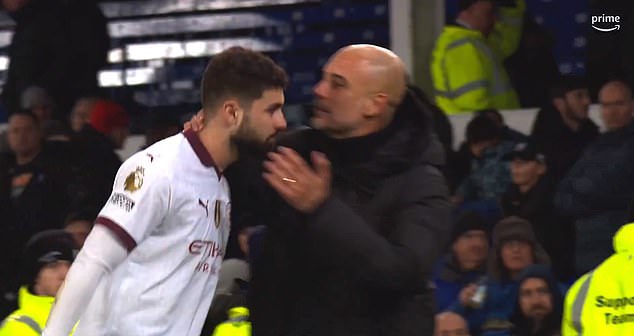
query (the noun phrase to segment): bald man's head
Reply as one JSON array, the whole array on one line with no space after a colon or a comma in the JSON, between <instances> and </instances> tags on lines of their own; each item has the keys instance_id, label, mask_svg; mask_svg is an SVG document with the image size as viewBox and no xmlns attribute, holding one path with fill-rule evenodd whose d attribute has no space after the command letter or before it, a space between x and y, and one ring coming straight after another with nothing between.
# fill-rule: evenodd
<instances>
[{"instance_id":1,"label":"bald man's head","mask_svg":"<svg viewBox=\"0 0 634 336\"><path fill-rule=\"evenodd\" d=\"M367 76L373 80L368 83L368 91L382 92L386 94L391 105L396 105L402 100L406 90L407 75L404 63L395 53L388 49L374 45L364 44L354 44L342 48L332 57L343 56L347 56L356 58L366 66Z\"/></svg>"},{"instance_id":2,"label":"bald man's head","mask_svg":"<svg viewBox=\"0 0 634 336\"><path fill-rule=\"evenodd\" d=\"M469 335L469 331L465 319L461 316L453 312L442 312L444 313L437 314L435 318L435 329L434 336L457 335Z\"/></svg>"},{"instance_id":3,"label":"bald man's head","mask_svg":"<svg viewBox=\"0 0 634 336\"><path fill-rule=\"evenodd\" d=\"M314 88L315 97L314 112L312 120L313 127L321 130L333 137L342 138L364 135L375 132L387 126L393 118L396 107L404 97L406 90L406 75L405 66L398 56L388 49L372 45L351 45L338 50L323 67L323 76L320 82Z\"/></svg>"},{"instance_id":4,"label":"bald man's head","mask_svg":"<svg viewBox=\"0 0 634 336\"><path fill-rule=\"evenodd\" d=\"M632 92L630 88L626 83L619 81L612 81L605 84L601 89L599 93L599 102L601 105L601 115L605 127L607 131L617 130L628 125L632 122L634 111L634 103L632 99Z\"/></svg>"}]
</instances>

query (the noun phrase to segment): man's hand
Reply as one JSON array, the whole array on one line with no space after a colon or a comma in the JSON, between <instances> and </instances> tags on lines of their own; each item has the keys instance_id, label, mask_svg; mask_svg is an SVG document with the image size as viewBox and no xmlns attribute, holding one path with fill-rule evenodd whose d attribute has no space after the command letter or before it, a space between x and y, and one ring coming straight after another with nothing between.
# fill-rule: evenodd
<instances>
[{"instance_id":1,"label":"man's hand","mask_svg":"<svg viewBox=\"0 0 634 336\"><path fill-rule=\"evenodd\" d=\"M183 126L185 132L186 131L190 129L191 129L196 132L201 130L203 128L204 120L203 110L201 108L190 120L190 121L185 122Z\"/></svg>"},{"instance_id":2,"label":"man's hand","mask_svg":"<svg viewBox=\"0 0 634 336\"><path fill-rule=\"evenodd\" d=\"M331 166L330 162L323 153L315 152L311 152L312 167L296 152L290 148L280 147L278 152L270 152L268 155L268 160L263 163L265 170L263 177L275 191L290 205L301 212L310 213L317 209L330 195L331 189Z\"/></svg>"},{"instance_id":3,"label":"man's hand","mask_svg":"<svg viewBox=\"0 0 634 336\"><path fill-rule=\"evenodd\" d=\"M461 305L465 307L468 306L471 299L475 294L478 286L477 285L472 283L466 286L461 290L459 294L459 298Z\"/></svg>"}]
</instances>

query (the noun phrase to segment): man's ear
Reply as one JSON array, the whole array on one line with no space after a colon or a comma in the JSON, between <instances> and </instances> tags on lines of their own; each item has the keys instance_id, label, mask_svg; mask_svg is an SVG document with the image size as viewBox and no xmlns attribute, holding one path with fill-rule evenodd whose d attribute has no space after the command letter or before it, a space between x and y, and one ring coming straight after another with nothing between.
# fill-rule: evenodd
<instances>
[{"instance_id":1,"label":"man's ear","mask_svg":"<svg viewBox=\"0 0 634 336\"><path fill-rule=\"evenodd\" d=\"M222 112L225 120L230 128L238 128L241 124L244 117L244 110L240 107L240 103L236 100L226 100L223 105Z\"/></svg>"},{"instance_id":2,"label":"man's ear","mask_svg":"<svg viewBox=\"0 0 634 336\"><path fill-rule=\"evenodd\" d=\"M369 118L378 116L384 109L386 109L389 103L387 94L383 93L377 93L369 99L369 105L364 111L364 116Z\"/></svg>"}]
</instances>

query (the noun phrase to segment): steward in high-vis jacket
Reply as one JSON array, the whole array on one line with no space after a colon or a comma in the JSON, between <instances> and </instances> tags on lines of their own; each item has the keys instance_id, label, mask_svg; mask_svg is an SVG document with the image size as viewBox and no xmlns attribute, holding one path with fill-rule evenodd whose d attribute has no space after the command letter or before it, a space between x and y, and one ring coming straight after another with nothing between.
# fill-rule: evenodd
<instances>
[{"instance_id":1,"label":"steward in high-vis jacket","mask_svg":"<svg viewBox=\"0 0 634 336\"><path fill-rule=\"evenodd\" d=\"M503 64L504 59L515 51L520 41L522 17L526 6L524 0L507 1L511 6L507 7L505 3L498 7L499 19L496 18L494 0L459 0L460 12L454 24L445 27L437 40L432 54L431 71L435 97L437 105L448 114L452 114L489 109L510 109L519 108L519 101L517 95L510 82Z\"/></svg>"},{"instance_id":2,"label":"steward in high-vis jacket","mask_svg":"<svg viewBox=\"0 0 634 336\"><path fill-rule=\"evenodd\" d=\"M562 327L562 336L596 335L607 336L634 335L634 281L634 222L621 227L614 237L613 241L615 253L596 268L583 276L571 287L566 297Z\"/></svg>"},{"instance_id":3,"label":"steward in high-vis jacket","mask_svg":"<svg viewBox=\"0 0 634 336\"><path fill-rule=\"evenodd\" d=\"M231 308L228 312L228 320L218 325L214 331L213 336L251 336L251 322L247 319L249 319L249 310L245 307L240 306Z\"/></svg>"}]
</instances>

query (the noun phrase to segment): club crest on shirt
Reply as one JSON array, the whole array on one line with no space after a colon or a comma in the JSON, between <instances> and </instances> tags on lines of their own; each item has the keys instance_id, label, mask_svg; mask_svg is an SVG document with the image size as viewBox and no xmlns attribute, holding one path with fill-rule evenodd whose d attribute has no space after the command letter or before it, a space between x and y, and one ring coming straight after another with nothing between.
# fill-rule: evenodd
<instances>
[{"instance_id":1,"label":"club crest on shirt","mask_svg":"<svg viewBox=\"0 0 634 336\"><path fill-rule=\"evenodd\" d=\"M219 228L220 224L221 214L220 206L221 208L221 202L218 200L215 201L214 214L214 223L216 228Z\"/></svg>"},{"instance_id":2,"label":"club crest on shirt","mask_svg":"<svg viewBox=\"0 0 634 336\"><path fill-rule=\"evenodd\" d=\"M124 190L129 192L132 193L136 191L142 187L143 183L144 172L144 168L139 166L138 166L135 171L131 172L126 178L124 184Z\"/></svg>"}]
</instances>

